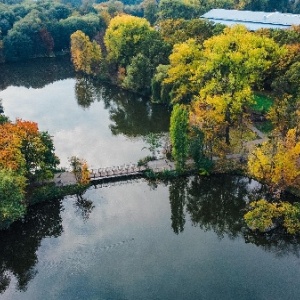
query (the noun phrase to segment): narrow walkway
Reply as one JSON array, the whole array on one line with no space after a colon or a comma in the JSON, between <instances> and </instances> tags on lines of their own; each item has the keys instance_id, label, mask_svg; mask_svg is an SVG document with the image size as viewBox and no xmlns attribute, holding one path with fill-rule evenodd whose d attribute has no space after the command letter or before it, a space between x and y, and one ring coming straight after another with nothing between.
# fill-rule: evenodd
<instances>
[{"instance_id":1,"label":"narrow walkway","mask_svg":"<svg viewBox=\"0 0 300 300\"><path fill-rule=\"evenodd\" d=\"M136 177L134 176L142 175L145 170L149 169L156 173L165 170L175 170L175 167L174 163L169 161L165 159L158 160L149 162L146 166L139 166L136 164L125 164L121 166L106 167L106 168L91 169L90 174L90 178L91 182L96 181L100 181L102 180L109 181L126 179ZM74 174L71 172L62 172L54 176L54 183L58 186L62 186L76 184L76 180Z\"/></svg>"},{"instance_id":2,"label":"narrow walkway","mask_svg":"<svg viewBox=\"0 0 300 300\"><path fill-rule=\"evenodd\" d=\"M247 124L247 127L252 131L258 135L259 139L254 140L250 141L249 141L244 144L248 151L253 149L255 145L261 144L268 141L268 139L267 135L259 130L252 124Z\"/></svg>"}]
</instances>

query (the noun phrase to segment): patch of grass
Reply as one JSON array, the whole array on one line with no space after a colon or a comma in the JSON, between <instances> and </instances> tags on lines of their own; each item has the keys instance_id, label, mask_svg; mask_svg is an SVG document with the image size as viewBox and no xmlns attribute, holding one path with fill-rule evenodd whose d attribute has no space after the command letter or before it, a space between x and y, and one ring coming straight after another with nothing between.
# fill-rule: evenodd
<instances>
[{"instance_id":1,"label":"patch of grass","mask_svg":"<svg viewBox=\"0 0 300 300\"><path fill-rule=\"evenodd\" d=\"M272 98L265 95L259 94L255 94L254 97L254 101L255 103L251 105L251 109L255 112L260 113L265 113L269 111L273 104L273 100Z\"/></svg>"}]
</instances>

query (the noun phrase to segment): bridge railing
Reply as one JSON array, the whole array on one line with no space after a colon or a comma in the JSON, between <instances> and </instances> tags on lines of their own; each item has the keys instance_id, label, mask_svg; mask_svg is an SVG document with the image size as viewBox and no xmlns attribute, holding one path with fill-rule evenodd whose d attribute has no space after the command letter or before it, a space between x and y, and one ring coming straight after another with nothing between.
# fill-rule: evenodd
<instances>
[{"instance_id":1,"label":"bridge railing","mask_svg":"<svg viewBox=\"0 0 300 300\"><path fill-rule=\"evenodd\" d=\"M137 164L129 163L130 164L125 164L118 166L107 167L97 168L92 168L90 171L90 178L93 179L106 178L122 176L139 174L140 173L145 170L146 170L146 166L138 166Z\"/></svg>"}]
</instances>

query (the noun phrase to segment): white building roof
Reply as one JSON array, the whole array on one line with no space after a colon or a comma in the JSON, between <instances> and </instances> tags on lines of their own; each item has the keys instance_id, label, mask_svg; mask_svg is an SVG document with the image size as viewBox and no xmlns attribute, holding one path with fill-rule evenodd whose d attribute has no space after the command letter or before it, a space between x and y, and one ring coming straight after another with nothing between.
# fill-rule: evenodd
<instances>
[{"instance_id":1,"label":"white building roof","mask_svg":"<svg viewBox=\"0 0 300 300\"><path fill-rule=\"evenodd\" d=\"M208 12L201 16L201 17L216 23L220 23L229 26L237 24L242 24L246 26L250 30L256 30L262 28L274 28L285 29L290 27L293 25L300 25L300 15L296 14L283 13L275 12L265 12L243 11L235 10L217 9L213 9Z\"/></svg>"}]
</instances>

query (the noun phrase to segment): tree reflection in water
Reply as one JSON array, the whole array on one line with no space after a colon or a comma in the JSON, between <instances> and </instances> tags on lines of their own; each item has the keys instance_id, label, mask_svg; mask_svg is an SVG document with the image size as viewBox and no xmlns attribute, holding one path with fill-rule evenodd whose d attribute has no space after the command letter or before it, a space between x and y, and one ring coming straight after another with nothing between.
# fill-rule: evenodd
<instances>
[{"instance_id":1,"label":"tree reflection in water","mask_svg":"<svg viewBox=\"0 0 300 300\"><path fill-rule=\"evenodd\" d=\"M31 207L24 220L13 223L11 227L7 230L0 231L0 239L1 243L0 252L0 294L4 292L9 286L13 275L17 281L17 289L21 291L25 291L29 282L34 278L37 273L35 267L38 262L37 255L37 251L40 246L43 239L47 237L59 237L63 231L61 214L62 208L62 200L53 200L55 201L44 203ZM82 195L76 195L76 201L74 204L78 210L77 210L84 221L88 219L94 207L93 202L82 197Z\"/></svg>"},{"instance_id":2,"label":"tree reflection in water","mask_svg":"<svg viewBox=\"0 0 300 300\"><path fill-rule=\"evenodd\" d=\"M184 230L185 220L185 214L184 209L186 202L186 187L188 182L188 178L181 178L179 179L175 179L169 187L169 195L171 210L171 222L172 220L171 226L174 232L174 233L178 234Z\"/></svg>"},{"instance_id":3,"label":"tree reflection in water","mask_svg":"<svg viewBox=\"0 0 300 300\"><path fill-rule=\"evenodd\" d=\"M109 126L114 135L123 134L130 137L143 136L147 135L150 132L154 133L167 132L169 127L169 121L170 113L167 107L160 105L152 105L148 99L144 99L137 95L107 84L99 83L85 77L78 77L76 80L75 89L75 93L78 105L79 105L85 109L89 107L93 102L102 100L104 103L104 107L109 110L110 118L113 123Z\"/></svg>"},{"instance_id":4,"label":"tree reflection in water","mask_svg":"<svg viewBox=\"0 0 300 300\"><path fill-rule=\"evenodd\" d=\"M219 176L201 177L192 177L186 181L181 179L170 181L169 192L171 211L171 226L175 234L178 234L184 230L185 221L188 215L193 226L197 226L206 231L214 231L220 239L226 237L233 239L240 237L244 239L246 243L251 243L256 245L265 251L274 253L276 256L293 255L300 257L300 236L294 236L288 235L283 229L278 228L268 233L263 234L249 230L243 219L246 209L247 203L252 200L257 199L263 196L265 191L264 187L244 177L224 175Z\"/></svg>"},{"instance_id":5,"label":"tree reflection in water","mask_svg":"<svg viewBox=\"0 0 300 300\"><path fill-rule=\"evenodd\" d=\"M74 77L74 69L70 61L70 56L62 56L64 57L51 58L53 59L45 58L40 58L22 62L1 64L0 81L0 90L3 90L12 85L15 86L24 86L24 87L37 89L59 80L62 80Z\"/></svg>"},{"instance_id":6,"label":"tree reflection in water","mask_svg":"<svg viewBox=\"0 0 300 300\"><path fill-rule=\"evenodd\" d=\"M74 203L76 208L77 208L77 212L82 218L85 223L88 220L91 213L95 207L92 201L85 198L81 195L76 195L76 202Z\"/></svg>"},{"instance_id":7,"label":"tree reflection in water","mask_svg":"<svg viewBox=\"0 0 300 300\"><path fill-rule=\"evenodd\" d=\"M96 101L100 102L102 98L102 94L104 89L104 86L100 85L96 85L94 81L89 78L82 76L83 77L78 76L76 79L75 88L75 96L77 100L78 105L85 109L90 107L91 104Z\"/></svg>"},{"instance_id":8,"label":"tree reflection in water","mask_svg":"<svg viewBox=\"0 0 300 300\"><path fill-rule=\"evenodd\" d=\"M238 236L244 223L243 218L244 211L246 204L245 198L249 193L247 188L248 184L248 179L241 177L219 176L214 176L210 177L196 177L189 183L187 194L187 210L190 215L193 226L200 226L201 229L208 230L213 230L219 237L223 237L225 234L230 238L234 238Z\"/></svg>"},{"instance_id":9,"label":"tree reflection in water","mask_svg":"<svg viewBox=\"0 0 300 300\"><path fill-rule=\"evenodd\" d=\"M17 289L25 291L29 282L37 273L35 266L37 263L37 251L43 238L48 237L56 237L60 236L63 230L62 225L62 220L60 214L62 207L61 201L57 200L52 202L37 205L29 209L29 211L23 221L13 223L9 229L4 231L0 231L0 239L1 243L0 252L0 293L5 291L9 285L12 275L16 278L18 284Z\"/></svg>"}]
</instances>

